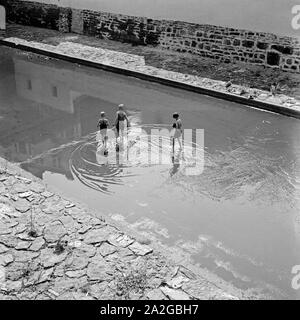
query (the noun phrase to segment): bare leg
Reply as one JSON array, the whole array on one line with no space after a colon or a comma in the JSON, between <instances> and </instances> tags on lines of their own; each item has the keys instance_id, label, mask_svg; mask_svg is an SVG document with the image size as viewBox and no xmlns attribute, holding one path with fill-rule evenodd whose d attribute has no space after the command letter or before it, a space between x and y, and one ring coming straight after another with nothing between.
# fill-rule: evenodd
<instances>
[{"instance_id":1,"label":"bare leg","mask_svg":"<svg viewBox=\"0 0 300 320\"><path fill-rule=\"evenodd\" d=\"M175 138L172 138L172 152L174 155L175 151Z\"/></svg>"},{"instance_id":2,"label":"bare leg","mask_svg":"<svg viewBox=\"0 0 300 320\"><path fill-rule=\"evenodd\" d=\"M124 132L122 129L120 133L121 133L120 136L121 144L123 147L124 143Z\"/></svg>"},{"instance_id":3,"label":"bare leg","mask_svg":"<svg viewBox=\"0 0 300 320\"><path fill-rule=\"evenodd\" d=\"M182 144L181 137L180 137L178 138L177 138L180 148L181 150L182 148Z\"/></svg>"},{"instance_id":4,"label":"bare leg","mask_svg":"<svg viewBox=\"0 0 300 320\"><path fill-rule=\"evenodd\" d=\"M115 133L116 139L116 151L118 152L119 151L119 147L118 140L120 133L119 135L119 130L116 126L116 135Z\"/></svg>"}]
</instances>

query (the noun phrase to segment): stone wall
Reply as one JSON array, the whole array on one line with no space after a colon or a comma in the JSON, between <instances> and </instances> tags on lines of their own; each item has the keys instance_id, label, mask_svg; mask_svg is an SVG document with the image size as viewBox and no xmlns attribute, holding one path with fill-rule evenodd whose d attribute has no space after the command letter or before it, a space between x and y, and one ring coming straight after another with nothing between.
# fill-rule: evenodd
<instances>
[{"instance_id":1,"label":"stone wall","mask_svg":"<svg viewBox=\"0 0 300 320\"><path fill-rule=\"evenodd\" d=\"M163 21L125 15L58 7L58 6L34 2L14 0L5 0L9 20L21 24L50 28L66 32L70 31L100 38L106 38L117 41L127 42L133 45L151 45L174 51L193 54L211 58L224 62L241 62L275 68L280 68L288 71L300 73L300 45L297 39L290 37L285 37L267 33L249 31L217 26L196 24L176 21Z\"/></svg>"},{"instance_id":2,"label":"stone wall","mask_svg":"<svg viewBox=\"0 0 300 320\"><path fill-rule=\"evenodd\" d=\"M298 41L290 37L282 37L271 34L215 26L207 25L199 25L181 22L165 22L165 24L159 40L161 47L180 52L186 52L220 60L226 62L242 62L280 68L291 71L300 72L300 47Z\"/></svg>"},{"instance_id":3,"label":"stone wall","mask_svg":"<svg viewBox=\"0 0 300 320\"><path fill-rule=\"evenodd\" d=\"M141 17L137 17L115 14L91 11L89 10L73 10L73 15L75 18L72 24L72 31L102 38L107 38L113 40L131 43L134 45L159 45L160 27L161 22Z\"/></svg>"},{"instance_id":4,"label":"stone wall","mask_svg":"<svg viewBox=\"0 0 300 320\"><path fill-rule=\"evenodd\" d=\"M8 21L24 25L46 28L55 30L59 30L63 32L69 32L71 28L71 9L67 8L60 8L55 5L41 3L28 1L10 0L4 1L1 1L6 8Z\"/></svg>"}]
</instances>

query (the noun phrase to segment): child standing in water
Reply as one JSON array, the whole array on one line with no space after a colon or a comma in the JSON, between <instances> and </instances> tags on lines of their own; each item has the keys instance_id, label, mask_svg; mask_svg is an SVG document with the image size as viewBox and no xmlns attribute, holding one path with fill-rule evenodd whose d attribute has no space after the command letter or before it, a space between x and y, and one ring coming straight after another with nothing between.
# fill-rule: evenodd
<instances>
[{"instance_id":1,"label":"child standing in water","mask_svg":"<svg viewBox=\"0 0 300 320\"><path fill-rule=\"evenodd\" d=\"M130 125L130 123L126 113L124 110L124 106L125 105L121 104L118 106L118 110L116 114L115 126L117 131L117 136L116 138L120 137L121 139L121 143L123 143L125 128L129 127Z\"/></svg>"},{"instance_id":2,"label":"child standing in water","mask_svg":"<svg viewBox=\"0 0 300 320\"><path fill-rule=\"evenodd\" d=\"M183 132L182 123L181 119L180 118L178 113L176 111L173 115L173 119L176 121L173 124L174 133L173 134L172 138L173 154L175 150L175 140L177 140L179 144L180 148L181 151L182 147L182 140L181 142Z\"/></svg>"},{"instance_id":3,"label":"child standing in water","mask_svg":"<svg viewBox=\"0 0 300 320\"><path fill-rule=\"evenodd\" d=\"M108 119L106 119L105 114L105 112L101 112L100 118L97 126L99 129L100 134L101 136L102 142L104 146L104 154L107 154L107 144L108 138L107 131L110 125Z\"/></svg>"}]
</instances>

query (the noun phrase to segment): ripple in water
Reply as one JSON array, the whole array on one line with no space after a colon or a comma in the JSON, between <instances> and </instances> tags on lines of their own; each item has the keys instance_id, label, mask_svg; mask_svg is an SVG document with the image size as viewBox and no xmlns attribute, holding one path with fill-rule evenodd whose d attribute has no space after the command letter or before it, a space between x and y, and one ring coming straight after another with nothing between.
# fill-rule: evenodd
<instances>
[{"instance_id":1,"label":"ripple in water","mask_svg":"<svg viewBox=\"0 0 300 320\"><path fill-rule=\"evenodd\" d=\"M184 148L184 152L178 151L173 156L170 138L166 129L164 136L152 135L151 137L146 133L151 129L155 129L162 130L162 126L152 124L141 127L134 127L128 131L128 139L124 139L124 144L120 151L116 153L116 143L113 135L109 133L110 138L108 144L108 148L109 152L107 156L104 156L104 151L101 143L98 134L94 134L81 141L71 154L69 161L70 170L79 181L88 187L102 192L108 194L113 193L110 187L114 185L126 185L126 178L138 176L137 168L143 168L157 166L161 167L166 165L170 168L170 176L174 175L179 171L189 167L194 161L195 148L201 148L194 143L186 144Z\"/></svg>"}]
</instances>

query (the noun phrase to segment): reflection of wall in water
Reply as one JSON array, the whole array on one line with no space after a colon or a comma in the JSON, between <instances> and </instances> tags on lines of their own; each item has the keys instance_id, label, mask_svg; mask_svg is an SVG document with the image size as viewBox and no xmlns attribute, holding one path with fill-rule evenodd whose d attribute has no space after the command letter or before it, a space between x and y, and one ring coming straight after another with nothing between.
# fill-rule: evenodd
<instances>
[{"instance_id":1,"label":"reflection of wall in water","mask_svg":"<svg viewBox=\"0 0 300 320\"><path fill-rule=\"evenodd\" d=\"M186 101L181 93L174 94L174 90L160 86L156 90L157 85L131 78L102 71L81 67L76 67L66 64L62 67L58 66L51 62L33 61L22 60L18 57L19 62L15 57L19 91L22 96L35 101L43 101L43 103L68 112L76 112L78 109L78 101L83 95L85 102L80 102L80 116L82 119L83 113L88 112L89 102L87 96L92 100L96 98L100 99L99 107L99 113L103 110L110 114L109 109L114 114L118 104L123 103L131 110L141 111L142 119L139 119L144 123L153 123L160 124L173 122L171 116L174 111L182 112L185 108ZM199 104L196 99L192 104L190 103L189 108L198 111L199 109ZM51 86L57 86L58 97L52 97ZM32 90L25 89L29 79L35 79L32 82ZM36 91L33 92L34 83L38 83L40 89L35 96ZM192 123L193 127L199 127L196 121L193 117L188 120ZM109 119L114 121L114 115ZM48 92L45 96L41 92ZM128 94L128 92L134 92L134 94ZM97 107L93 100L93 106ZM102 105L106 100L106 106ZM43 78L47 76L46 80Z\"/></svg>"},{"instance_id":2,"label":"reflection of wall in water","mask_svg":"<svg viewBox=\"0 0 300 320\"><path fill-rule=\"evenodd\" d=\"M17 88L17 94L22 97L31 100L51 106L54 108L71 113L74 113L74 100L83 95L88 95L94 97L102 98L106 96L105 91L105 87L103 84L103 79L86 73L58 67L53 65L49 66L38 62L29 61L15 57L14 59L16 84ZM121 96L119 101L116 98L116 104L120 104ZM118 93L116 89L116 97Z\"/></svg>"},{"instance_id":3,"label":"reflection of wall in water","mask_svg":"<svg viewBox=\"0 0 300 320\"><path fill-rule=\"evenodd\" d=\"M22 168L32 173L36 176L42 179L44 172L49 172L62 174L66 176L70 180L74 179L69 167L69 162L70 154L73 149L69 148L67 153L66 151L51 155L47 155L47 157L43 157L38 159L31 163L23 163Z\"/></svg>"},{"instance_id":4,"label":"reflection of wall in water","mask_svg":"<svg viewBox=\"0 0 300 320\"><path fill-rule=\"evenodd\" d=\"M6 29L6 15L5 8L2 6L0 6L0 33Z\"/></svg>"},{"instance_id":5,"label":"reflection of wall in water","mask_svg":"<svg viewBox=\"0 0 300 320\"><path fill-rule=\"evenodd\" d=\"M80 113L84 114L84 107L96 106L95 99L100 99L98 107L100 113L103 109L110 117L110 121L114 120L117 104L124 103L130 108L136 108L143 99L143 95L146 95L147 88L141 95L138 91L135 95L128 97L128 91L132 89L132 85L126 83L126 79L120 77L112 78L107 73L102 76L100 72L96 75L91 74L88 70L81 71L78 67L74 69L60 68L52 64L47 66L41 62L31 61L15 56L14 59L17 93L20 97L53 107L53 108L70 113L75 113L78 108L78 99L84 98L86 105L81 101L80 106L81 110ZM77 106L74 105L77 100Z\"/></svg>"},{"instance_id":6,"label":"reflection of wall in water","mask_svg":"<svg viewBox=\"0 0 300 320\"><path fill-rule=\"evenodd\" d=\"M74 113L73 100L73 94L70 89L70 82L64 74L64 70L56 69L19 59L14 59L17 94L22 97L31 100L51 106L54 108L71 113Z\"/></svg>"},{"instance_id":7,"label":"reflection of wall in water","mask_svg":"<svg viewBox=\"0 0 300 320\"><path fill-rule=\"evenodd\" d=\"M54 128L58 127L57 130L53 130L54 134L47 138L40 134L39 129L33 130L30 128L21 133L21 134L8 137L4 144L1 140L0 143L3 146L0 150L0 154L5 157L5 158L15 162L22 162L42 154L47 151L55 148L74 139L78 139L81 135L81 127L80 123L68 123L63 120L57 123ZM51 127L53 123L49 123L45 126Z\"/></svg>"},{"instance_id":8,"label":"reflection of wall in water","mask_svg":"<svg viewBox=\"0 0 300 320\"><path fill-rule=\"evenodd\" d=\"M16 55L13 59L8 61L4 60L1 64L1 75L7 88L3 87L1 91L1 98L3 110L15 110L6 114L8 123L19 123L14 129L1 130L0 143L0 154L8 160L16 162L22 162L75 139L79 139L82 135L80 119L80 114L70 114L74 105L71 103L76 95L71 92L72 99L67 99L70 91L66 88L68 84L64 82L60 82L60 79L54 76L56 73L54 68L51 68L53 74L46 75L50 70L41 69L38 64L27 62ZM13 68L5 68L11 61L13 62L15 69L15 76L12 76L13 72ZM51 165L47 165L56 167L55 162ZM11 51L5 54L11 55Z\"/></svg>"}]
</instances>

